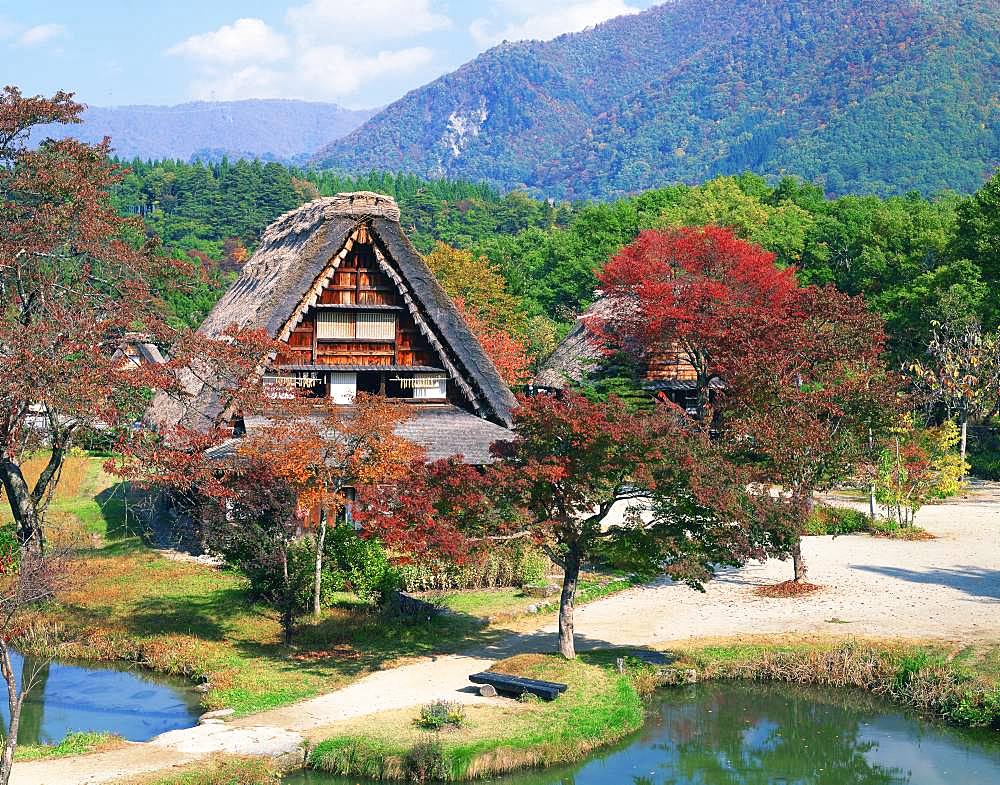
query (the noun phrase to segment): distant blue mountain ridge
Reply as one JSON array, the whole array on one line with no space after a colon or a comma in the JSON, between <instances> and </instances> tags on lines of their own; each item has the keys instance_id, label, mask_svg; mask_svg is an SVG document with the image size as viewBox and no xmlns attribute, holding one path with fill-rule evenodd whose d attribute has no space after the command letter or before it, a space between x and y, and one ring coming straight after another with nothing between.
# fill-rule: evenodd
<instances>
[{"instance_id":1,"label":"distant blue mountain ridge","mask_svg":"<svg viewBox=\"0 0 1000 785\"><path fill-rule=\"evenodd\" d=\"M302 163L323 146L350 132L370 117L376 110L351 110L333 103L270 99L220 102L192 102L172 106L130 105L114 107L89 106L83 113L83 124L41 126L31 137L36 141L49 136L56 138L71 136L90 142L98 142L105 136L111 137L114 154L121 158L164 159L216 162L224 156L231 159L254 158L291 163Z\"/></svg>"}]
</instances>

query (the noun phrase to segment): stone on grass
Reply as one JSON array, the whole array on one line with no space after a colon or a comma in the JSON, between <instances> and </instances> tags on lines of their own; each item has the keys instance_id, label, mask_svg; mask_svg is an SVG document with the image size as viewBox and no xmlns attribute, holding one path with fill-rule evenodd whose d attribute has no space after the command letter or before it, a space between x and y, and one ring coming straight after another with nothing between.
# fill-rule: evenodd
<instances>
[{"instance_id":1,"label":"stone on grass","mask_svg":"<svg viewBox=\"0 0 1000 785\"><path fill-rule=\"evenodd\" d=\"M199 717L199 721L216 720L214 719L222 720L232 716L235 714L235 710L231 708L225 708L221 709L210 711L203 714Z\"/></svg>"}]
</instances>

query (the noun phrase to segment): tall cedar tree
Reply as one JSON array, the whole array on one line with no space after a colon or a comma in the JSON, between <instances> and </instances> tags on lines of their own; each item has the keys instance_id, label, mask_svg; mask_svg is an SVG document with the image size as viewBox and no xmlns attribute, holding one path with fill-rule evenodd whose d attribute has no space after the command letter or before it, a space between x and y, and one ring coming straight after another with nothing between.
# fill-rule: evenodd
<instances>
[{"instance_id":1,"label":"tall cedar tree","mask_svg":"<svg viewBox=\"0 0 1000 785\"><path fill-rule=\"evenodd\" d=\"M515 414L516 439L492 445L497 460L481 472L454 459L425 466L388 511L374 504L365 520L367 530L383 539L391 547L398 544L459 553L500 540L526 536L540 545L564 573L559 616L559 650L565 657L574 658L574 603L581 567L586 559L608 557L640 574L649 575L665 570L697 587L720 565L733 565L774 552L768 529L755 523L768 517L754 510L754 501L745 491L746 481L676 407L664 403L638 415L616 397L599 404L573 393L560 397L542 395L522 400Z\"/></svg>"},{"instance_id":2,"label":"tall cedar tree","mask_svg":"<svg viewBox=\"0 0 1000 785\"><path fill-rule=\"evenodd\" d=\"M62 91L50 98L22 96L16 88L6 87L0 97L0 402L0 477L22 543L39 551L44 547L44 515L56 486L65 455L81 431L97 428L120 439L130 439L132 422L144 411L150 388L184 393L174 368L184 365L205 344L194 335L178 336L159 318L162 310L150 287L174 285L186 269L155 252L155 243L146 240L141 221L120 218L111 205L110 191L124 173L108 159L109 141L93 146L70 139L43 141L35 150L26 147L28 132L39 123L77 123L83 107ZM172 363L134 368L115 355L127 335L139 329L149 340L172 348ZM29 486L22 469L24 458L39 447L49 449L49 461L34 484ZM217 343L204 352L210 357L236 353L242 342ZM239 376L260 360L256 349L239 360Z\"/></svg>"}]
</instances>

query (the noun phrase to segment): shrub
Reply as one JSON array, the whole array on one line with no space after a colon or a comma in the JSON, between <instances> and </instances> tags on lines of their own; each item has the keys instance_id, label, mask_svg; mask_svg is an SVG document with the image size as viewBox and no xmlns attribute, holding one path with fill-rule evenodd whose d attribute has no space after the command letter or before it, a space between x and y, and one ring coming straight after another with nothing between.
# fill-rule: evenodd
<instances>
[{"instance_id":1,"label":"shrub","mask_svg":"<svg viewBox=\"0 0 1000 785\"><path fill-rule=\"evenodd\" d=\"M830 535L844 535L867 531L871 523L866 514L860 511L847 508L822 506L815 509L806 524L806 534L815 536Z\"/></svg>"},{"instance_id":2,"label":"shrub","mask_svg":"<svg viewBox=\"0 0 1000 785\"><path fill-rule=\"evenodd\" d=\"M421 707L419 717L414 721L417 726L426 730L438 731L448 727L459 728L465 724L465 711L463 706L459 703L440 700L432 702Z\"/></svg>"},{"instance_id":3,"label":"shrub","mask_svg":"<svg viewBox=\"0 0 1000 785\"><path fill-rule=\"evenodd\" d=\"M506 543L474 556L461 565L438 560L419 561L399 568L402 589L409 591L470 589L482 589L519 586L539 581L546 575L550 562L538 549L521 543Z\"/></svg>"},{"instance_id":4,"label":"shrub","mask_svg":"<svg viewBox=\"0 0 1000 785\"><path fill-rule=\"evenodd\" d=\"M382 605L387 596L400 587L400 577L398 569L393 566L382 544L375 538L362 538L351 526L339 525L330 529L325 540L324 557L332 591L350 590L366 601Z\"/></svg>"},{"instance_id":5,"label":"shrub","mask_svg":"<svg viewBox=\"0 0 1000 785\"><path fill-rule=\"evenodd\" d=\"M968 455L968 460L971 467L971 473L978 478L985 480L1000 480L1000 451L992 450L978 450Z\"/></svg>"},{"instance_id":6,"label":"shrub","mask_svg":"<svg viewBox=\"0 0 1000 785\"><path fill-rule=\"evenodd\" d=\"M406 752L403 761L403 768L406 779L412 782L423 783L430 781L442 781L450 778L450 773L440 744L434 741L425 741L418 743Z\"/></svg>"}]
</instances>

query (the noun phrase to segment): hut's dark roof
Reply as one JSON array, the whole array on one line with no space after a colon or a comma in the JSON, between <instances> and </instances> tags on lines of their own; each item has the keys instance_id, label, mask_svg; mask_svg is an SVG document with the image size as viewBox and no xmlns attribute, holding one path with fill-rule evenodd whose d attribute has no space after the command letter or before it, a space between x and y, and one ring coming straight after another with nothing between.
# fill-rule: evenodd
<instances>
[{"instance_id":1,"label":"hut's dark roof","mask_svg":"<svg viewBox=\"0 0 1000 785\"><path fill-rule=\"evenodd\" d=\"M588 320L595 317L607 317L611 315L612 305L610 299L602 296L576 318L575 324L563 340L541 366L532 381L533 386L550 389L563 389L593 377L604 355L604 348L600 339L589 326Z\"/></svg>"},{"instance_id":2,"label":"hut's dark roof","mask_svg":"<svg viewBox=\"0 0 1000 785\"><path fill-rule=\"evenodd\" d=\"M465 463L480 465L494 461L489 445L498 440L511 440L515 437L513 431L474 415L450 404L414 405L411 417L398 425L394 431L397 435L423 447L429 461L461 455ZM271 420L260 415L243 419L244 436L231 438L210 449L207 453L211 458L220 459L233 455L238 449L243 437L253 436L271 424Z\"/></svg>"},{"instance_id":3,"label":"hut's dark roof","mask_svg":"<svg viewBox=\"0 0 1000 785\"><path fill-rule=\"evenodd\" d=\"M302 304L356 230L366 223L390 277L399 277L409 291L404 298L408 308L435 334L431 342L441 357L444 367L453 366L461 377L459 385L477 413L504 425L510 425L515 399L452 302L399 226L399 210L392 198L369 192L355 192L317 199L279 217L263 233L259 247L245 265L238 280L223 295L199 329L204 335L217 336L234 325L239 328L264 328L272 338L284 338ZM153 420L198 425L198 417L217 414L221 406L210 386L194 384L191 390L197 397L192 416L165 401L154 401Z\"/></svg>"}]
</instances>

